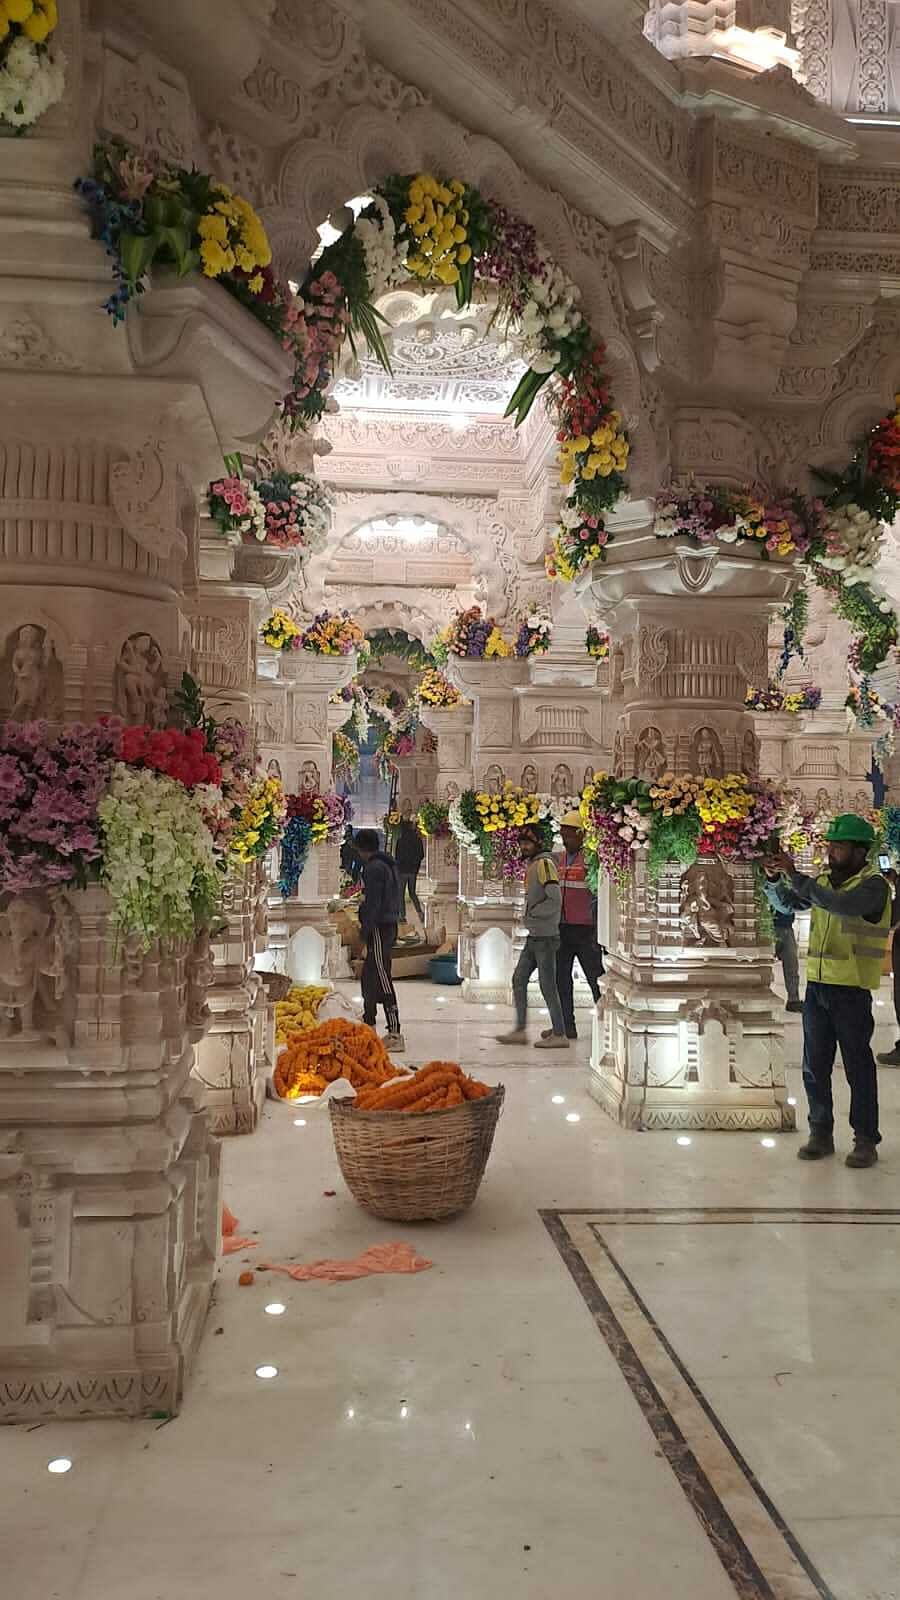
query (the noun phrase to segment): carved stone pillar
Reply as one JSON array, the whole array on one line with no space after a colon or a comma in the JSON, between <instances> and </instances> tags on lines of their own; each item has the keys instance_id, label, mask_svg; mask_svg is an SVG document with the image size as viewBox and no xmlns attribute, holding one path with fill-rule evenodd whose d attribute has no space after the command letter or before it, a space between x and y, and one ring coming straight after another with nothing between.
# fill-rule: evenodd
<instances>
[{"instance_id":1,"label":"carved stone pillar","mask_svg":"<svg viewBox=\"0 0 900 1600\"><path fill-rule=\"evenodd\" d=\"M289 794L332 787L332 729L334 708L329 706L330 697L352 680L358 670L356 653L340 657L323 657L304 650L278 653L260 648L256 708L260 751L264 764L280 776ZM274 891L269 899L270 949L264 961L301 983L313 983L339 975L341 968L341 941L329 918L328 905L340 893L340 846L320 845L310 851L296 894L286 900ZM272 863L272 876L277 879L277 863Z\"/></svg>"},{"instance_id":2,"label":"carved stone pillar","mask_svg":"<svg viewBox=\"0 0 900 1600\"><path fill-rule=\"evenodd\" d=\"M793 791L805 806L825 811L868 811L874 801L868 778L872 763L872 744L877 731L855 727L849 730L845 710L819 710L797 714L756 713L753 718L760 749L760 773L774 782L780 789Z\"/></svg>"},{"instance_id":3,"label":"carved stone pillar","mask_svg":"<svg viewBox=\"0 0 900 1600\"><path fill-rule=\"evenodd\" d=\"M114 939L105 891L95 888L19 899L47 924L45 948L34 953L32 1024L0 1040L0 1277L0 1422L175 1412L180 1402L187 1366L202 1332L216 1259L220 1214L219 1152L190 1073L193 1041L203 1029L207 952L182 942L153 946L144 954ZM38 975L52 954L54 982L46 988Z\"/></svg>"},{"instance_id":4,"label":"carved stone pillar","mask_svg":"<svg viewBox=\"0 0 900 1600\"><path fill-rule=\"evenodd\" d=\"M773 1014L772 950L759 931L751 866L702 858L687 871L672 863L652 882L644 859L619 904L613 894L608 944L611 952L592 1052L590 1091L622 1124L638 1128L766 1129L793 1126L793 1111L786 1105L780 1027ZM696 549L687 543L667 541L663 552L651 529L651 508L637 505L612 518L616 536L606 564L597 564L583 582L581 593L624 649L624 706L615 738L614 775L658 779L666 770L708 776L757 771L754 725L744 706L746 684L765 680L768 614L787 599L794 581L789 567L738 546Z\"/></svg>"},{"instance_id":5,"label":"carved stone pillar","mask_svg":"<svg viewBox=\"0 0 900 1600\"><path fill-rule=\"evenodd\" d=\"M471 705L459 705L449 709L424 706L420 708L421 721L437 739L436 773L434 784L434 798L446 804L472 785L472 732L474 724L474 711ZM426 911L426 930L429 942L439 943L458 936L460 929L459 894L459 847L451 836L442 838L429 838L426 843L425 877L421 892Z\"/></svg>"},{"instance_id":6,"label":"carved stone pillar","mask_svg":"<svg viewBox=\"0 0 900 1600\"><path fill-rule=\"evenodd\" d=\"M485 1003L508 1002L511 998L511 978L515 962L517 931L522 905L521 886L504 881L501 875L487 875L479 859L462 850L459 865L460 934L459 957L464 999ZM473 660L451 656L445 669L448 677L473 705L472 760L474 786L479 789L501 788L506 780L539 789L535 763L522 759L518 692L528 681L528 662L513 660Z\"/></svg>"}]
</instances>

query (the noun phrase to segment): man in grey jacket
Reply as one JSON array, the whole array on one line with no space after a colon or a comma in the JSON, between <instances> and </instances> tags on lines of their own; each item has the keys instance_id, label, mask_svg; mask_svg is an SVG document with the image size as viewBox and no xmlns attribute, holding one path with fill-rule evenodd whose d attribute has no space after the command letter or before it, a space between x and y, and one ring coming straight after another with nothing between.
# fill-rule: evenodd
<instances>
[{"instance_id":1,"label":"man in grey jacket","mask_svg":"<svg viewBox=\"0 0 900 1600\"><path fill-rule=\"evenodd\" d=\"M512 982L517 1017L515 1030L498 1037L499 1042L509 1044L526 1044L527 991L532 973L537 969L540 989L550 1015L552 1031L535 1040L535 1048L552 1049L569 1047L556 979L556 962L560 939L561 895L558 872L554 858L545 846L542 831L534 826L520 829L520 849L529 864L526 871L524 920L527 932L526 941L515 970Z\"/></svg>"}]
</instances>

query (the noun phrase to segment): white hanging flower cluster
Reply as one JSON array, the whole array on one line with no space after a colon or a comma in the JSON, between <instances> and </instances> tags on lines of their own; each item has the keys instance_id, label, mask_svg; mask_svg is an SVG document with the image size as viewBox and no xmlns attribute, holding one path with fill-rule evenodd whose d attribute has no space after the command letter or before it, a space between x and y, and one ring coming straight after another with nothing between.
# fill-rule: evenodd
<instances>
[{"instance_id":1,"label":"white hanging flower cluster","mask_svg":"<svg viewBox=\"0 0 900 1600\"><path fill-rule=\"evenodd\" d=\"M389 288L408 279L408 274L404 268L405 250L398 250L395 225L388 204L381 195L376 195L369 210L377 213L377 220L375 215L360 215L355 226L355 233L363 247L370 298L374 301Z\"/></svg>"},{"instance_id":2,"label":"white hanging flower cluster","mask_svg":"<svg viewBox=\"0 0 900 1600\"><path fill-rule=\"evenodd\" d=\"M581 290L552 259L545 259L542 278L533 278L530 287L530 296L522 311L520 332L524 345L523 357L536 372L550 372L558 365L560 358L559 342L583 324L584 318L580 308Z\"/></svg>"},{"instance_id":3,"label":"white hanging flower cluster","mask_svg":"<svg viewBox=\"0 0 900 1600\"><path fill-rule=\"evenodd\" d=\"M51 52L22 35L13 39L0 66L0 121L16 128L30 127L52 106L62 99L65 85L65 56L58 50Z\"/></svg>"},{"instance_id":4,"label":"white hanging flower cluster","mask_svg":"<svg viewBox=\"0 0 900 1600\"><path fill-rule=\"evenodd\" d=\"M826 514L827 519L823 530L826 541L826 551L819 559L821 565L832 570L839 571L845 584L852 585L863 580L880 557L884 530L882 522L857 504L853 502L846 505L829 508Z\"/></svg>"}]
</instances>

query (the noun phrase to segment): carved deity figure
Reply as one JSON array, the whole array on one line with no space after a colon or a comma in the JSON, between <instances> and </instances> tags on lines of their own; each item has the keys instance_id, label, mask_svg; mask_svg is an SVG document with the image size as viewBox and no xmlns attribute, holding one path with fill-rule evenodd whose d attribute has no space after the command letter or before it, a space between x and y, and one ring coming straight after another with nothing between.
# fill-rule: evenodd
<instances>
[{"instance_id":1,"label":"carved deity figure","mask_svg":"<svg viewBox=\"0 0 900 1600\"><path fill-rule=\"evenodd\" d=\"M300 793L305 794L319 793L321 784L320 772L316 763L309 758L302 765L300 776Z\"/></svg>"},{"instance_id":2,"label":"carved deity figure","mask_svg":"<svg viewBox=\"0 0 900 1600\"><path fill-rule=\"evenodd\" d=\"M116 708L129 723L164 727L167 720L167 694L160 647L151 636L145 633L132 635L123 642L116 670Z\"/></svg>"},{"instance_id":3,"label":"carved deity figure","mask_svg":"<svg viewBox=\"0 0 900 1600\"><path fill-rule=\"evenodd\" d=\"M710 727L703 726L696 730L693 738L691 751L692 771L702 777L719 777L724 775L724 758L721 744L715 732Z\"/></svg>"},{"instance_id":4,"label":"carved deity figure","mask_svg":"<svg viewBox=\"0 0 900 1600\"><path fill-rule=\"evenodd\" d=\"M495 764L487 768L484 781L486 793L493 795L500 795L504 787L505 778L502 768Z\"/></svg>"},{"instance_id":5,"label":"carved deity figure","mask_svg":"<svg viewBox=\"0 0 900 1600\"><path fill-rule=\"evenodd\" d=\"M570 797L574 791L574 781L571 769L565 763L559 763L554 769L551 779L551 797L558 800Z\"/></svg>"},{"instance_id":6,"label":"carved deity figure","mask_svg":"<svg viewBox=\"0 0 900 1600\"><path fill-rule=\"evenodd\" d=\"M446 801L448 805L454 800L460 798L460 790L457 782L450 780L446 786Z\"/></svg>"},{"instance_id":7,"label":"carved deity figure","mask_svg":"<svg viewBox=\"0 0 900 1600\"><path fill-rule=\"evenodd\" d=\"M26 624L19 628L11 660L13 691L11 718L17 721L27 721L37 719L42 709L46 678L46 648L44 631L37 626Z\"/></svg>"},{"instance_id":8,"label":"carved deity figure","mask_svg":"<svg viewBox=\"0 0 900 1600\"><path fill-rule=\"evenodd\" d=\"M684 943L706 947L729 946L734 928L734 892L731 877L719 859L700 857L682 876L680 882L680 917Z\"/></svg>"},{"instance_id":9,"label":"carved deity figure","mask_svg":"<svg viewBox=\"0 0 900 1600\"><path fill-rule=\"evenodd\" d=\"M583 778L582 789L586 788L592 783L594 775L594 768L592 764L586 767Z\"/></svg>"},{"instance_id":10,"label":"carved deity figure","mask_svg":"<svg viewBox=\"0 0 900 1600\"><path fill-rule=\"evenodd\" d=\"M532 764L528 763L523 768L521 779L521 787L524 793L533 795L537 793L538 789L538 775L536 767Z\"/></svg>"},{"instance_id":11,"label":"carved deity figure","mask_svg":"<svg viewBox=\"0 0 900 1600\"><path fill-rule=\"evenodd\" d=\"M742 743L741 770L747 777L754 777L757 771L757 744L755 735L751 729L747 729L744 734Z\"/></svg>"},{"instance_id":12,"label":"carved deity figure","mask_svg":"<svg viewBox=\"0 0 900 1600\"><path fill-rule=\"evenodd\" d=\"M643 778L651 782L656 782L667 768L667 761L663 738L659 729L652 725L647 725L641 732L636 740L634 770Z\"/></svg>"},{"instance_id":13,"label":"carved deity figure","mask_svg":"<svg viewBox=\"0 0 900 1600\"><path fill-rule=\"evenodd\" d=\"M40 1036L34 1025L34 1015L40 975L55 968L54 952L48 936L51 922L51 911L33 894L21 894L12 899L0 917L0 1011L8 1024L18 1016L20 1041L37 1040Z\"/></svg>"}]
</instances>

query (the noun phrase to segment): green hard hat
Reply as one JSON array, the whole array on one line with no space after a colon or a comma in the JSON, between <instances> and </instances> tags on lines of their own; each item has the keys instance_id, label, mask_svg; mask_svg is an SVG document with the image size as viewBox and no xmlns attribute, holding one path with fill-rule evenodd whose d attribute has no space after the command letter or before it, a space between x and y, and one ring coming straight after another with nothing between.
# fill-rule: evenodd
<instances>
[{"instance_id":1,"label":"green hard hat","mask_svg":"<svg viewBox=\"0 0 900 1600\"><path fill-rule=\"evenodd\" d=\"M864 818L854 813L843 813L833 818L826 835L826 842L844 842L870 846L875 842L875 832L873 826Z\"/></svg>"}]
</instances>

